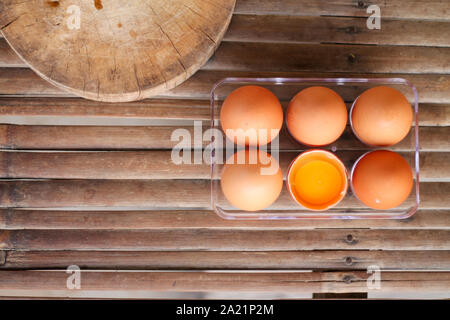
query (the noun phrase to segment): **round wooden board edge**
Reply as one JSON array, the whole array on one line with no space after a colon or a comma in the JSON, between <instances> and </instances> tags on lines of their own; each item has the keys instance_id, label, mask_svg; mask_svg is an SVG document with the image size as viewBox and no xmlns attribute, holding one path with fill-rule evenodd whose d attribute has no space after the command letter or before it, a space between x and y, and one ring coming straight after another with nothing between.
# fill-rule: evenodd
<instances>
[{"instance_id":1,"label":"round wooden board edge","mask_svg":"<svg viewBox=\"0 0 450 320\"><path fill-rule=\"evenodd\" d=\"M54 86L65 91L86 99L95 101L116 103L137 101L147 99L170 90L181 84L192 76L204 65L205 65L219 47L230 24L234 11L236 3L236 0L232 0L233 2L232 7L229 13L227 20L219 34L217 45L209 47L209 50L202 60L200 60L198 64L193 65L176 77L171 79L164 83L151 88L130 92L115 94L102 94L102 96L93 93L75 89L64 85L49 78L27 62L8 40L8 38L0 28L0 33L17 56L32 70L40 77L50 83Z\"/></svg>"}]
</instances>

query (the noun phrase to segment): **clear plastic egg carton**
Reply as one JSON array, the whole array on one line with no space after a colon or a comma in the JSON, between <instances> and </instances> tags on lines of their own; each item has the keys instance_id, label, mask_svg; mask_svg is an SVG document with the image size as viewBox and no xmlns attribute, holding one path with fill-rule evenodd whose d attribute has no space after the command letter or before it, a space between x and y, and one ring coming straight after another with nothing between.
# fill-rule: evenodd
<instances>
[{"instance_id":1,"label":"clear plastic egg carton","mask_svg":"<svg viewBox=\"0 0 450 320\"><path fill-rule=\"evenodd\" d=\"M377 148L368 146L359 141L352 131L349 119L346 129L340 138L330 145L313 148L331 151L343 161L349 177L349 187L346 195L342 201L335 206L325 211L312 211L300 206L290 195L285 182L288 168L292 160L301 153L312 148L301 144L291 137L287 130L285 120L278 138L278 143L268 144L266 151L278 159L284 178L283 188L279 197L271 206L261 211L251 212L242 210L232 206L227 200L222 192L220 180L224 162L238 149L228 138L216 139L211 143L211 206L220 217L227 219L373 219L400 219L412 216L417 210L420 202L419 187L419 144L418 101L417 90L411 83L404 79L398 78L250 78L225 78L214 85L210 96L211 108L211 128L219 131L225 136L220 124L220 111L223 101L233 90L246 85L256 85L264 87L272 91L278 98L282 104L285 116L289 101L301 90L313 86L322 86L330 88L339 94L345 101L349 112L355 99L366 90L381 85L392 87L403 93L410 103L414 115L413 124L409 133L402 141L389 147ZM387 210L378 210L365 206L351 191L351 173L353 165L361 156L370 151L379 149L395 151L403 156L408 162L413 172L414 181L412 190L407 200L397 207Z\"/></svg>"}]
</instances>

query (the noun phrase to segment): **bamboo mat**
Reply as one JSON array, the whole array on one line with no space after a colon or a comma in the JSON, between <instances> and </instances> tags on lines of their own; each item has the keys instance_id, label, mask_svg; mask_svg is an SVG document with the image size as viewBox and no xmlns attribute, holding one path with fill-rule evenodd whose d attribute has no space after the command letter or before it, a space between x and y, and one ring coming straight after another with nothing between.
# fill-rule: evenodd
<instances>
[{"instance_id":1,"label":"bamboo mat","mask_svg":"<svg viewBox=\"0 0 450 320\"><path fill-rule=\"evenodd\" d=\"M382 269L380 294L450 294L450 37L450 3L439 1L370 1L381 8L381 30L366 29L366 1L326 1L238 0L230 27L219 49L206 65L185 83L154 99L131 103L107 104L80 99L59 90L38 77L17 58L4 40L0 39L0 273L0 296L60 297L101 297L141 293L140 297L153 297L153 293L206 292L235 292L235 298L248 292L298 294L372 292L366 285L368 267L375 264ZM203 121L206 130L209 117L209 92L213 83L226 76L274 76L298 77L403 77L415 84L419 93L421 156L421 208L413 217L406 220L330 221L228 221L220 219L209 208L209 169L207 165L175 165L170 162L171 132L180 126L192 132L194 120ZM82 270L82 290L68 290L66 267L77 264ZM350 159L356 148L344 135L341 146ZM295 153L287 153L280 161L286 167ZM343 96L350 103L350 91ZM287 101L290 97L281 93L281 99Z\"/></svg>"}]
</instances>

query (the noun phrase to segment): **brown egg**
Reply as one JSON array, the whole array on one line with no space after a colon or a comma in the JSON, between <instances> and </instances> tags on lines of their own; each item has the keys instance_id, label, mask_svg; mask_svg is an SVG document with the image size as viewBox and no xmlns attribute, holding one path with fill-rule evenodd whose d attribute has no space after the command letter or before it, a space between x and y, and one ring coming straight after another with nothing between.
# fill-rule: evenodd
<instances>
[{"instance_id":1,"label":"brown egg","mask_svg":"<svg viewBox=\"0 0 450 320\"><path fill-rule=\"evenodd\" d=\"M299 92L291 101L288 108L286 120L288 129L290 133L297 141L310 146L321 146L329 144L333 142L339 138L345 129L347 122L347 111L345 103L339 95L329 88L316 86L307 88Z\"/></svg>"},{"instance_id":2,"label":"brown egg","mask_svg":"<svg viewBox=\"0 0 450 320\"><path fill-rule=\"evenodd\" d=\"M401 156L395 152L384 150L378 150L367 153L356 162L352 171L352 188L355 195L366 205L372 208L382 210L393 208L398 206L406 200L411 192L413 185L413 180L412 171L407 161Z\"/></svg>"},{"instance_id":3,"label":"brown egg","mask_svg":"<svg viewBox=\"0 0 450 320\"><path fill-rule=\"evenodd\" d=\"M261 150L259 152L255 150L241 150L228 159L224 166L221 178L221 187L226 199L234 206L246 211L255 211L264 209L274 203L280 194L283 186L283 177L278 162L272 156Z\"/></svg>"},{"instance_id":4,"label":"brown egg","mask_svg":"<svg viewBox=\"0 0 450 320\"><path fill-rule=\"evenodd\" d=\"M355 134L361 141L369 145L376 146L389 146L400 142L410 131L413 119L413 112L410 104L403 94L396 89L384 86L380 86L367 90L358 97L354 103L350 115L352 127Z\"/></svg>"},{"instance_id":5,"label":"brown egg","mask_svg":"<svg viewBox=\"0 0 450 320\"><path fill-rule=\"evenodd\" d=\"M244 86L235 90L229 94L223 103L220 114L220 119L223 130L229 139L240 145L247 145L251 146L264 145L270 142L278 135L283 123L283 112L282 107L277 97L268 89L258 86Z\"/></svg>"}]
</instances>

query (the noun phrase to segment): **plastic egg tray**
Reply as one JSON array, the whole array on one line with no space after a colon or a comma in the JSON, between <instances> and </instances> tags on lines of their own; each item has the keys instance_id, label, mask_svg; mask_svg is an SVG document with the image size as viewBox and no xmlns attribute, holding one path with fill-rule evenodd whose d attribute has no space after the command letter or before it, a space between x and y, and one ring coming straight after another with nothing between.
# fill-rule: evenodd
<instances>
[{"instance_id":1,"label":"plastic egg tray","mask_svg":"<svg viewBox=\"0 0 450 320\"><path fill-rule=\"evenodd\" d=\"M220 217L227 219L400 219L412 216L417 210L420 202L419 183L419 136L418 113L418 98L417 91L413 84L402 78L293 78L272 77L274 78L226 78L216 83L212 89L210 98L211 106L211 129L221 132L221 136L225 137L220 124L220 110L223 101L233 90L245 85L256 85L264 87L272 91L279 99L285 112L290 99L302 89L313 86L325 86L337 92L344 100L349 110L356 98L367 89L382 85L389 86L398 90L403 93L410 103L414 116L412 127L408 135L400 142L389 147L377 148L366 145L359 141L352 131L349 120L346 129L340 138L333 143L318 149L331 151L342 160L346 167L350 179L353 165L361 156L369 151L380 149L395 151L403 156L408 162L413 172L414 182L412 191L408 199L399 206L388 210L376 210L366 206L356 198L349 187L345 198L336 206L325 211L312 211L302 207L291 198L285 182L279 198L269 207L261 211L251 212L241 210L232 206L223 195L220 182L221 173L226 159L236 151L237 147L226 138L220 139L216 137L210 145L211 175L211 206ZM278 143L268 144L266 151L277 157L285 180L287 171L292 160L301 153L312 148L301 144L291 137L284 122L278 138Z\"/></svg>"}]
</instances>

